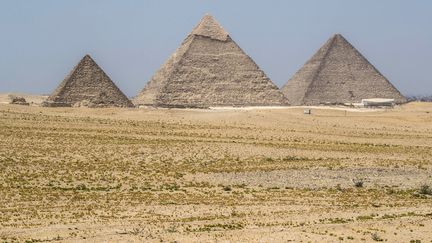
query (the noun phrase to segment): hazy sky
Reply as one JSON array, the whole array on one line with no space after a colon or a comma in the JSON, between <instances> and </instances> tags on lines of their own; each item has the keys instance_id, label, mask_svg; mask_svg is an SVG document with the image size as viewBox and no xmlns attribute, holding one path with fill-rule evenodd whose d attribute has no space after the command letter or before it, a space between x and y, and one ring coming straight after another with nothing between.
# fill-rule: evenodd
<instances>
[{"instance_id":1,"label":"hazy sky","mask_svg":"<svg viewBox=\"0 0 432 243\"><path fill-rule=\"evenodd\" d=\"M156 0L152 1L138 0L36 0L0 0L0 92L50 93L86 53L90 54L120 88L129 96L135 96L155 72L174 51L205 13L210 13L220 22L242 49L246 51L277 85L281 86L312 56L323 43L335 33L341 33L405 95L432 94L432 1L428 0L314 0L291 1L285 0Z\"/></svg>"}]
</instances>

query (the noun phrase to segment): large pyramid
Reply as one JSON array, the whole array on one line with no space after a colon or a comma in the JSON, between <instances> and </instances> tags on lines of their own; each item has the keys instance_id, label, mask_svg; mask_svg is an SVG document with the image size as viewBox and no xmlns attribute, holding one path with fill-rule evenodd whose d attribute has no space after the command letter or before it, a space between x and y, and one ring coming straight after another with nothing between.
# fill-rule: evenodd
<instances>
[{"instance_id":1,"label":"large pyramid","mask_svg":"<svg viewBox=\"0 0 432 243\"><path fill-rule=\"evenodd\" d=\"M137 105L143 105L167 107L198 107L202 108L214 106L260 106L283 105L287 104L287 100L279 90L249 56L233 41L229 35L216 21L212 16L206 15L187 37L176 51L155 74L133 101Z\"/></svg>"},{"instance_id":2,"label":"large pyramid","mask_svg":"<svg viewBox=\"0 0 432 243\"><path fill-rule=\"evenodd\" d=\"M395 99L395 103L403 103L407 101L405 97L357 50L340 34L336 34L326 42L310 60L292 77L282 89L282 91L289 100L291 104L296 105L342 104L345 103L360 103L362 99L373 98L384 98Z\"/></svg>"},{"instance_id":3,"label":"large pyramid","mask_svg":"<svg viewBox=\"0 0 432 243\"><path fill-rule=\"evenodd\" d=\"M92 107L130 107L134 105L131 102L96 63L89 55L85 55L82 59L73 69L69 74L43 104L45 106L57 107L64 106L71 106L82 105Z\"/></svg>"}]
</instances>

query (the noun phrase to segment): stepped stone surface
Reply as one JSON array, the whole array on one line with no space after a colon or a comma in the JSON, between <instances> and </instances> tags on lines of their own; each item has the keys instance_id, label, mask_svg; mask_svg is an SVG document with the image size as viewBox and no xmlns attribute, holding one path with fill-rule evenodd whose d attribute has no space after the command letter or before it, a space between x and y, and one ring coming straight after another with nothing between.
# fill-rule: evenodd
<instances>
[{"instance_id":1,"label":"stepped stone surface","mask_svg":"<svg viewBox=\"0 0 432 243\"><path fill-rule=\"evenodd\" d=\"M214 106L276 106L289 104L287 99L250 57L233 41L229 35L216 21L213 17L206 15L187 37L175 52L155 74L133 101L137 105L144 105L164 107L191 107L204 108Z\"/></svg>"},{"instance_id":2,"label":"stepped stone surface","mask_svg":"<svg viewBox=\"0 0 432 243\"><path fill-rule=\"evenodd\" d=\"M310 60L292 77L281 90L293 105L308 105L331 104L360 103L362 99L373 98L384 98L395 99L395 103L404 103L408 101L375 67L340 34L336 34L326 42Z\"/></svg>"},{"instance_id":3,"label":"stepped stone surface","mask_svg":"<svg viewBox=\"0 0 432 243\"><path fill-rule=\"evenodd\" d=\"M134 106L131 102L113 82L108 76L96 63L89 55L85 55L82 59L49 97L42 105L45 106L55 107L70 106L105 107L130 107Z\"/></svg>"}]
</instances>

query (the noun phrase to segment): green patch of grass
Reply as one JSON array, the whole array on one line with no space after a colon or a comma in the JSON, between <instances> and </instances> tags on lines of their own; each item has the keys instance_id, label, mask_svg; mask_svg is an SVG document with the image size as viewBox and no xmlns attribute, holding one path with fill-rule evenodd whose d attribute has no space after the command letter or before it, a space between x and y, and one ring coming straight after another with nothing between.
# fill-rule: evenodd
<instances>
[{"instance_id":1,"label":"green patch of grass","mask_svg":"<svg viewBox=\"0 0 432 243\"><path fill-rule=\"evenodd\" d=\"M362 216L358 216L356 219L360 221L363 221L370 220L374 219L374 215L366 215Z\"/></svg>"},{"instance_id":2,"label":"green patch of grass","mask_svg":"<svg viewBox=\"0 0 432 243\"><path fill-rule=\"evenodd\" d=\"M235 223L223 224L220 223L216 224L207 224L203 226L199 227L193 231L199 232L203 232L208 231L206 232L212 231L216 231L233 230L237 230L245 228L243 227L245 226L240 223Z\"/></svg>"}]
</instances>

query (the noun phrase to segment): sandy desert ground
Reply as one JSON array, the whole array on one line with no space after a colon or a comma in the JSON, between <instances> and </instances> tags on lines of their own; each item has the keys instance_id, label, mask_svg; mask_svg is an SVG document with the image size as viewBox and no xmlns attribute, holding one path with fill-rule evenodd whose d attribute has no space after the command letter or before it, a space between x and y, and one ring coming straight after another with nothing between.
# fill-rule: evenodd
<instances>
[{"instance_id":1,"label":"sandy desert ground","mask_svg":"<svg viewBox=\"0 0 432 243\"><path fill-rule=\"evenodd\" d=\"M228 109L206 110L50 108L0 104L0 240L6 242L35 242L52 241L75 242L336 242L432 242L432 195L432 165L432 103L410 103L392 110L368 110L312 109L312 115L303 115L303 108L263 109Z\"/></svg>"},{"instance_id":2,"label":"sandy desert ground","mask_svg":"<svg viewBox=\"0 0 432 243\"><path fill-rule=\"evenodd\" d=\"M11 100L10 96L13 96L24 97L29 104L30 105L39 105L48 98L48 95L35 95L24 93L0 93L0 104L9 104Z\"/></svg>"}]
</instances>

